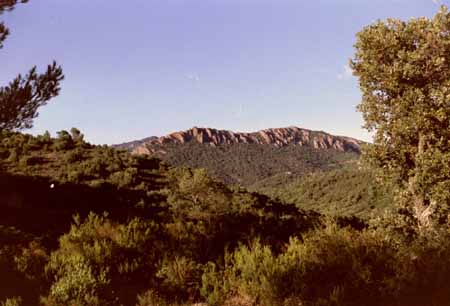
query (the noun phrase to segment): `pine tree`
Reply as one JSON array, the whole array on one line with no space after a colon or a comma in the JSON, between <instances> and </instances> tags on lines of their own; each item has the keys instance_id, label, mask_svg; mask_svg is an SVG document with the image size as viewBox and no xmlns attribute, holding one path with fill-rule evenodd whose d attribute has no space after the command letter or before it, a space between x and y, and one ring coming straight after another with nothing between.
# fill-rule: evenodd
<instances>
[{"instance_id":1,"label":"pine tree","mask_svg":"<svg viewBox=\"0 0 450 306\"><path fill-rule=\"evenodd\" d=\"M20 130L33 127L33 121L38 115L38 108L46 104L51 99L59 94L60 90L60 83L64 77L61 67L54 62L48 66L44 73L38 74L36 67L31 68L27 74L23 76L20 74L5 87L0 87L0 130ZM18 2L22 3L29 2L26 0L0 0L0 15L7 11L14 9ZM0 49L3 47L3 43L11 32L2 21L0 23Z\"/></svg>"}]
</instances>

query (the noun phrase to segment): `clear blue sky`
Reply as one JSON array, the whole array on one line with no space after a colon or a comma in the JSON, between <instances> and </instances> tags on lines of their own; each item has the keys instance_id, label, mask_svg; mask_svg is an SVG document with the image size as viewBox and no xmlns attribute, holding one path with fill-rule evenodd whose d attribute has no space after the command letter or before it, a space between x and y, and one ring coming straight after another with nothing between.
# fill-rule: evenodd
<instances>
[{"instance_id":1,"label":"clear blue sky","mask_svg":"<svg viewBox=\"0 0 450 306\"><path fill-rule=\"evenodd\" d=\"M357 82L345 66L352 55L356 32L377 19L392 17L406 19L413 16L432 16L439 9L438 0L159 0L32 0L27 4L18 6L14 11L0 16L11 29L11 34L0 54L0 84L4 85L18 73L27 71L34 64L42 69L55 58L63 67L66 78L62 85L61 95L42 108L31 133L40 133L48 129L53 135L58 130L78 127L92 143L117 143L154 135L158 136L196 126L205 126L238 131L252 131L273 127L296 126L369 140L369 135L361 128L362 120L355 108L361 98Z\"/></svg>"}]
</instances>

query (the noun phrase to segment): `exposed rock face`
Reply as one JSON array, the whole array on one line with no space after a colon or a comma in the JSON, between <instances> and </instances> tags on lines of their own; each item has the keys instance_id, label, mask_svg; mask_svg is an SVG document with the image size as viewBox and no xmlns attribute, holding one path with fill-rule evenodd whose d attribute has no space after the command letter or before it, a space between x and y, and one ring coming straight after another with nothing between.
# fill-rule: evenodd
<instances>
[{"instance_id":1,"label":"exposed rock face","mask_svg":"<svg viewBox=\"0 0 450 306\"><path fill-rule=\"evenodd\" d=\"M311 146L317 149L333 149L343 152L354 152L359 153L362 142L352 138L340 136L334 136L323 132L313 131L296 127L278 128L267 129L251 133L243 133L220 130L209 128L202 128L195 127L185 131L177 132L158 138L150 139L133 148L132 152L136 154L151 154L161 150L161 145L168 144L182 144L193 141L204 144L209 144L213 146L242 143L247 144L259 144L272 145L279 147L290 145L307 146Z\"/></svg>"}]
</instances>

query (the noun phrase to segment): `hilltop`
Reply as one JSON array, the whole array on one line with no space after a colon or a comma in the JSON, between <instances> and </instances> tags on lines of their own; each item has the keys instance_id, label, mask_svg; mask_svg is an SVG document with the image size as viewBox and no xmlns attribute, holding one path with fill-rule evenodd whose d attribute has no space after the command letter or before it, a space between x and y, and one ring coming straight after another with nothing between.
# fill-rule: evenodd
<instances>
[{"instance_id":1,"label":"hilltop","mask_svg":"<svg viewBox=\"0 0 450 306\"><path fill-rule=\"evenodd\" d=\"M234 132L227 130L220 130L212 128L204 128L194 127L185 131L175 132L165 136L159 137L151 137L138 141L115 145L115 147L128 149L137 154L142 154L165 153L160 145L177 144L185 144L191 142L202 144L208 144L212 146L239 144L249 144L272 145L276 147L282 147L290 145L305 146L317 149L333 149L340 152L349 152L360 153L360 146L363 142L353 138L341 136L336 136L320 131L313 131L292 126L284 128L270 128L250 133L238 132Z\"/></svg>"}]
</instances>

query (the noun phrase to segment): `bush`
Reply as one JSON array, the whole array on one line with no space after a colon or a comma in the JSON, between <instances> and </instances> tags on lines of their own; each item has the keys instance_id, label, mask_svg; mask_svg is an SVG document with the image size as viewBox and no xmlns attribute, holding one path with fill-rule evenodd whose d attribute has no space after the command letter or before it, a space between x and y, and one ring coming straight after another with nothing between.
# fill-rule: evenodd
<instances>
[{"instance_id":1,"label":"bush","mask_svg":"<svg viewBox=\"0 0 450 306\"><path fill-rule=\"evenodd\" d=\"M199 286L202 273L202 266L191 259L183 256L175 256L163 261L157 274L162 280L163 291L170 295L171 300L181 299L180 300L192 299L196 298L197 294L199 291Z\"/></svg>"},{"instance_id":2,"label":"bush","mask_svg":"<svg viewBox=\"0 0 450 306\"><path fill-rule=\"evenodd\" d=\"M243 295L247 295L254 298L255 303L261 303L265 305L274 305L276 302L283 284L276 283L282 271L282 268L277 261L277 258L273 255L269 246L263 246L257 241L249 248L242 246L234 253L233 260L233 273L236 278L236 289L238 294Z\"/></svg>"},{"instance_id":3,"label":"bush","mask_svg":"<svg viewBox=\"0 0 450 306\"><path fill-rule=\"evenodd\" d=\"M45 158L37 156L24 156L20 158L19 162L19 166L25 168L29 166L39 165L44 163L46 162Z\"/></svg>"},{"instance_id":4,"label":"bush","mask_svg":"<svg viewBox=\"0 0 450 306\"><path fill-rule=\"evenodd\" d=\"M55 149L58 151L63 151L71 149L74 147L74 142L71 135L66 131L64 130L57 132L58 137L56 139L54 143Z\"/></svg>"},{"instance_id":5,"label":"bush","mask_svg":"<svg viewBox=\"0 0 450 306\"><path fill-rule=\"evenodd\" d=\"M136 306L169 306L165 299L163 298L154 291L153 290L149 290L137 296L137 302Z\"/></svg>"},{"instance_id":6,"label":"bush","mask_svg":"<svg viewBox=\"0 0 450 306\"><path fill-rule=\"evenodd\" d=\"M0 147L0 160L5 159L7 159L9 157L10 153L8 149Z\"/></svg>"},{"instance_id":7,"label":"bush","mask_svg":"<svg viewBox=\"0 0 450 306\"><path fill-rule=\"evenodd\" d=\"M110 175L109 177L109 181L113 184L120 188L128 187L136 182L136 178L139 171L135 168L126 168L125 170L116 172Z\"/></svg>"},{"instance_id":8,"label":"bush","mask_svg":"<svg viewBox=\"0 0 450 306\"><path fill-rule=\"evenodd\" d=\"M421 235L417 238L408 246L400 246L396 260L396 265L395 276L389 283L389 289L398 299L404 305L449 305L450 297L450 289L448 284L450 283L450 235L447 229L442 228L437 231L431 231Z\"/></svg>"},{"instance_id":9,"label":"bush","mask_svg":"<svg viewBox=\"0 0 450 306\"><path fill-rule=\"evenodd\" d=\"M45 274L45 266L47 263L49 258L46 250L36 241L33 241L29 243L28 247L22 249L21 253L15 256L14 260L16 264L16 269L22 273L25 277L31 280L36 280L43 279Z\"/></svg>"},{"instance_id":10,"label":"bush","mask_svg":"<svg viewBox=\"0 0 450 306\"><path fill-rule=\"evenodd\" d=\"M276 256L268 246L263 245L257 240L250 247L241 246L227 260L226 266L219 271L214 263L209 263L202 277L203 283L201 293L211 305L223 305L230 296L245 298L250 298L250 302L257 305L283 305L295 303L302 305L447 305L450 298L450 290L448 286L450 279L450 236L447 232L441 233L433 239L423 235L410 244L398 244L398 240L391 240L387 232L382 230L365 230L361 232L346 228L340 228L335 224L329 222L326 227L304 235L302 240L295 238L291 239L285 250Z\"/></svg>"},{"instance_id":11,"label":"bush","mask_svg":"<svg viewBox=\"0 0 450 306\"><path fill-rule=\"evenodd\" d=\"M2 302L0 302L0 306L21 306L22 304L22 298L20 297L12 297L14 298L9 298Z\"/></svg>"},{"instance_id":12,"label":"bush","mask_svg":"<svg viewBox=\"0 0 450 306\"><path fill-rule=\"evenodd\" d=\"M84 156L82 150L76 149L66 153L66 154L65 158L67 163L72 163L82 161Z\"/></svg>"},{"instance_id":13,"label":"bush","mask_svg":"<svg viewBox=\"0 0 450 306\"><path fill-rule=\"evenodd\" d=\"M117 224L111 221L105 216L99 216L91 213L82 224L77 216L69 233L61 236L59 249L52 253L46 270L52 274L55 280L51 286L50 292L47 302L58 303L64 305L73 303L77 305L101 305L105 304L114 305L119 304L119 300L125 296L131 295L136 296L139 289L149 281L154 274L159 253L156 248L155 228L153 224L135 218L126 224ZM129 291L133 288L136 292L124 292L124 283L129 286Z\"/></svg>"},{"instance_id":14,"label":"bush","mask_svg":"<svg viewBox=\"0 0 450 306\"><path fill-rule=\"evenodd\" d=\"M17 150L13 148L14 149L10 149L9 154L9 156L7 160L10 162L14 163L19 161L19 154Z\"/></svg>"},{"instance_id":15,"label":"bush","mask_svg":"<svg viewBox=\"0 0 450 306\"><path fill-rule=\"evenodd\" d=\"M230 297L231 291L231 281L233 281L232 277L227 274L232 270L227 266L221 270L215 263L210 262L205 265L204 270L202 277L202 286L200 292L202 296L206 299L208 305L220 305L224 304L228 297ZM231 263L229 256L230 255L227 251L225 254L225 264Z\"/></svg>"}]
</instances>

